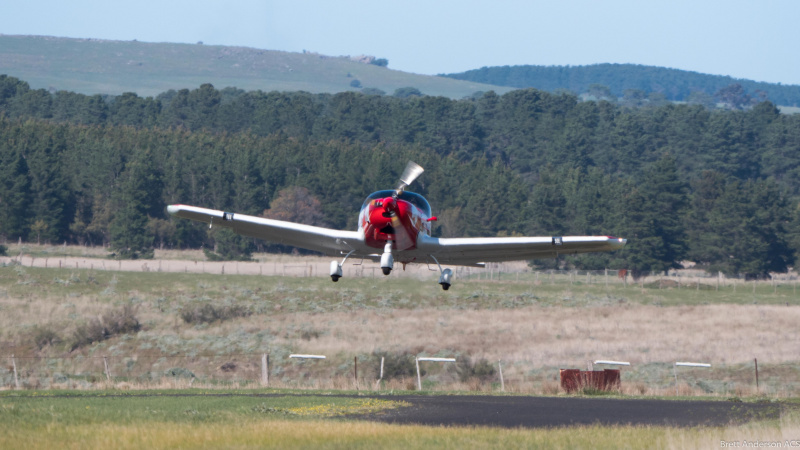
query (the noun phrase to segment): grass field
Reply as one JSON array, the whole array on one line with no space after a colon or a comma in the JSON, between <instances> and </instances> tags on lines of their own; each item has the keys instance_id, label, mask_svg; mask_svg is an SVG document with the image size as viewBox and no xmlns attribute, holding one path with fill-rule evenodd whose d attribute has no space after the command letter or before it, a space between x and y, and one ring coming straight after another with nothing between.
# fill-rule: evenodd
<instances>
[{"instance_id":1,"label":"grass field","mask_svg":"<svg viewBox=\"0 0 800 450\"><path fill-rule=\"evenodd\" d=\"M736 426L682 429L669 427L633 426L608 427L592 426L532 430L477 427L437 427L392 425L348 420L351 414L376 413L404 405L400 402L370 399L318 396L288 396L262 397L234 396L205 395L194 389L192 397L171 395L188 393L184 391L143 391L133 395L112 391L77 392L71 391L33 391L0 393L0 448L249 448L253 447L308 448L499 448L696 448L719 447L721 441L780 441L797 438L800 428L798 418L790 413L777 421L759 422Z\"/></svg>"},{"instance_id":2,"label":"grass field","mask_svg":"<svg viewBox=\"0 0 800 450\"><path fill-rule=\"evenodd\" d=\"M796 348L800 299L793 281L730 284L711 279L684 279L678 284L657 279L627 285L615 279L540 274L528 271L461 278L445 293L435 283L435 274L343 278L337 285L324 276L296 277L199 273L139 272L8 265L0 268L0 444L0 448L191 447L312 447L316 448L403 447L615 448L622 447L685 448L719 446L721 441L797 439L800 422L793 413L777 421L718 428L677 429L665 427L586 427L540 430L403 426L347 421L347 415L396 405L363 403L361 399L324 396L259 398L241 397L159 397L155 387L218 393L236 387L258 388L262 354L270 354L269 382L272 389L387 390L402 392L415 389L415 378L407 373L376 384L380 356L455 356L459 364L422 364L424 391L499 392L498 372L463 378L464 361L484 361L494 368L501 359L506 389L509 393L563 395L558 386L558 368L585 368L588 361L601 358L631 361L632 367L622 368L622 397L674 396L677 378L680 397L758 400L795 398L800 390L800 360ZM58 252L102 262L103 250L37 246L10 250L52 259ZM677 360L711 362L712 369L673 369ZM156 259L202 261L195 253L161 253ZM324 362L288 359L290 353L327 354ZM12 354L22 390L14 390ZM758 358L760 385L756 391L753 358ZM98 326L109 333L85 340ZM281 260L292 265L314 261L301 258ZM156 393L146 399L129 395L142 392ZM103 356L109 365L110 379L106 380ZM354 380L354 361L358 361L359 379ZM125 328L132 317L140 327ZM107 397L106 393L127 394L123 397Z\"/></svg>"},{"instance_id":3,"label":"grass field","mask_svg":"<svg viewBox=\"0 0 800 450\"><path fill-rule=\"evenodd\" d=\"M541 276L531 273L503 274L505 278L457 280L452 290L443 293L435 283L435 273L422 283L402 277L350 278L333 285L326 277L286 277L42 268L15 265L0 268L0 355L14 355L24 387L86 387L105 381L102 357L106 357L114 381L127 387L166 386L190 382L208 385L250 385L259 382L261 354L270 353L270 385L286 387L354 388L354 358L359 362L359 388L375 388L380 355L451 356L495 365L502 360L507 391L533 393L558 393L558 368L585 368L588 362L599 358L629 361L634 365L623 369L623 391L638 395L674 395L677 374L680 394L735 396L755 395L792 396L800 389L800 364L795 345L800 311L795 284L750 283L737 286L690 283L668 289L656 282L631 285L563 276ZM425 364L425 388L439 390L498 390L498 374L480 379L462 379L458 365ZM121 332L75 346L76 337L104 317L124 319L127 310L141 325L135 332ZM379 386L394 389L412 389L415 381L409 373ZM672 364L680 360L711 362L713 369L673 369ZM288 360L289 353L327 354L324 362ZM11 386L12 369L8 365L0 366L1 385ZM753 358L759 358L760 390L756 392Z\"/></svg>"}]
</instances>

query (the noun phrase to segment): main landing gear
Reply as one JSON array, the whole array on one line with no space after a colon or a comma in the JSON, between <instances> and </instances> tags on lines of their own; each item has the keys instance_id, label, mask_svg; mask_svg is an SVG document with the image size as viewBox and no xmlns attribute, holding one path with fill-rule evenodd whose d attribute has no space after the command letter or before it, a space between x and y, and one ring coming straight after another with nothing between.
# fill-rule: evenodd
<instances>
[{"instance_id":1,"label":"main landing gear","mask_svg":"<svg viewBox=\"0 0 800 450\"><path fill-rule=\"evenodd\" d=\"M384 251L381 256L381 268L384 275L390 275L393 268L394 259L392 253L392 241L387 241L384 248ZM434 255L428 255L437 265L440 272L440 276L438 282L441 286L443 290L448 290L451 286L453 275L452 269L443 269ZM345 262L356 250L352 250L345 256L341 262L336 261L332 261L330 265L330 274L332 282L337 282L343 275L342 267Z\"/></svg>"},{"instance_id":2,"label":"main landing gear","mask_svg":"<svg viewBox=\"0 0 800 450\"><path fill-rule=\"evenodd\" d=\"M385 245L383 254L381 256L381 268L384 275L390 275L393 268L392 241L387 241ZM337 282L343 275L342 266L351 254L353 254L356 250L352 250L346 255L340 263L336 261L332 261L330 265L330 277L333 282Z\"/></svg>"},{"instance_id":3,"label":"main landing gear","mask_svg":"<svg viewBox=\"0 0 800 450\"><path fill-rule=\"evenodd\" d=\"M453 274L451 269L447 268L448 269L442 269L442 268L438 261L433 255L429 255L436 263L440 271L439 285L440 284L443 290L448 290L450 287Z\"/></svg>"},{"instance_id":4,"label":"main landing gear","mask_svg":"<svg viewBox=\"0 0 800 450\"><path fill-rule=\"evenodd\" d=\"M347 259L355 250L351 250L344 258L339 264L337 261L332 261L330 265L330 275L333 282L337 282L341 278L343 274L342 269L343 264Z\"/></svg>"}]
</instances>

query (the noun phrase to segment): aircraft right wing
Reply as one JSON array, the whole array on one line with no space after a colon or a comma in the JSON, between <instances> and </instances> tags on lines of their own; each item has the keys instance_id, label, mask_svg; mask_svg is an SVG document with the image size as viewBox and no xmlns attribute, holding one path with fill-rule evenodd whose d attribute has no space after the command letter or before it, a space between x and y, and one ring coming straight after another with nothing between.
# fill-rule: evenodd
<instances>
[{"instance_id":1,"label":"aircraft right wing","mask_svg":"<svg viewBox=\"0 0 800 450\"><path fill-rule=\"evenodd\" d=\"M436 238L420 235L417 245L419 251L433 255L441 264L472 265L484 262L496 262L526 260L556 257L560 255L617 250L625 246L627 239L605 236L519 237L467 238Z\"/></svg>"},{"instance_id":2,"label":"aircraft right wing","mask_svg":"<svg viewBox=\"0 0 800 450\"><path fill-rule=\"evenodd\" d=\"M339 255L354 250L368 252L364 245L364 239L358 232L338 230L258 217L184 205L169 205L167 209L170 214L178 217L207 223L213 226L218 226L232 229L235 233L277 243L289 245L323 253L330 255Z\"/></svg>"}]
</instances>

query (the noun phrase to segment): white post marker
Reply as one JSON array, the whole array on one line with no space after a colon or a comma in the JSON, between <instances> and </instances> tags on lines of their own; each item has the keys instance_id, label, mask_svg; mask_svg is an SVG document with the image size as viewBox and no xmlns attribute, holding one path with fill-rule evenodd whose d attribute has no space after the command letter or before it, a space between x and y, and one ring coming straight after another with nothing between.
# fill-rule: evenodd
<instances>
[{"instance_id":1,"label":"white post marker","mask_svg":"<svg viewBox=\"0 0 800 450\"><path fill-rule=\"evenodd\" d=\"M288 357L292 358L309 359L326 359L326 356L322 355L318 355L300 354L292 354Z\"/></svg>"},{"instance_id":2,"label":"white post marker","mask_svg":"<svg viewBox=\"0 0 800 450\"><path fill-rule=\"evenodd\" d=\"M677 366L690 367L711 368L711 364L705 363L683 362L676 362L673 368L674 370L674 374L676 385L676 397L678 394L678 387L677 370Z\"/></svg>"},{"instance_id":3,"label":"white post marker","mask_svg":"<svg viewBox=\"0 0 800 450\"><path fill-rule=\"evenodd\" d=\"M682 362L676 362L675 365L678 366L699 367L710 368L711 364L706 363L702 363Z\"/></svg>"},{"instance_id":4,"label":"white post marker","mask_svg":"<svg viewBox=\"0 0 800 450\"><path fill-rule=\"evenodd\" d=\"M264 353L261 359L261 382L262 386L269 386L268 369L268 354Z\"/></svg>"},{"instance_id":5,"label":"white post marker","mask_svg":"<svg viewBox=\"0 0 800 450\"><path fill-rule=\"evenodd\" d=\"M451 358L429 357L418 357L415 358L417 374L418 384L418 390L422 390L421 384L421 380L419 364L420 361L443 362L455 362L456 360L455 358Z\"/></svg>"},{"instance_id":6,"label":"white post marker","mask_svg":"<svg viewBox=\"0 0 800 450\"><path fill-rule=\"evenodd\" d=\"M617 361L607 360L597 360L593 362L595 363L593 364L611 365L628 366L630 366L630 362Z\"/></svg>"},{"instance_id":7,"label":"white post marker","mask_svg":"<svg viewBox=\"0 0 800 450\"><path fill-rule=\"evenodd\" d=\"M376 382L376 389L379 387L380 383L382 380L384 372L384 361L385 357L381 357L380 373L379 378Z\"/></svg>"}]
</instances>

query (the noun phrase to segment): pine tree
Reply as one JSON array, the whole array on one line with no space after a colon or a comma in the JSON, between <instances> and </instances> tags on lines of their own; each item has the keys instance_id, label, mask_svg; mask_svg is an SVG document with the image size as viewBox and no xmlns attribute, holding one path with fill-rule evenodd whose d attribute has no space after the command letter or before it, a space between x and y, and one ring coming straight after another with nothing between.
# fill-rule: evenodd
<instances>
[{"instance_id":1,"label":"pine tree","mask_svg":"<svg viewBox=\"0 0 800 450\"><path fill-rule=\"evenodd\" d=\"M151 162L149 152L141 151L137 158L128 163L124 172L120 177L119 184L113 195L113 201L115 208L114 215L109 228L112 249L116 251L117 257L123 259L152 258L153 254L153 237L148 228L149 219L148 214L156 210L163 209L163 204L156 206L157 199L156 192L160 193L160 180Z\"/></svg>"},{"instance_id":2,"label":"pine tree","mask_svg":"<svg viewBox=\"0 0 800 450\"><path fill-rule=\"evenodd\" d=\"M29 208L32 215L31 223L41 222L37 232L29 232L29 238L51 242L59 242L67 236L69 224L74 216L74 202L67 175L64 170L63 157L69 149L69 145L66 127L52 128L39 123L29 122L24 125L24 130L30 142L25 150L25 155L30 177L31 202Z\"/></svg>"},{"instance_id":3,"label":"pine tree","mask_svg":"<svg viewBox=\"0 0 800 450\"><path fill-rule=\"evenodd\" d=\"M688 203L687 188L678 176L674 158L665 156L644 172L641 182L636 186L632 186L621 205L621 210L623 236L629 239L629 243L624 252L620 252L635 275L639 272L664 272L672 268L681 268L680 262L686 257L687 246L685 232L682 225L685 212Z\"/></svg>"},{"instance_id":4,"label":"pine tree","mask_svg":"<svg viewBox=\"0 0 800 450\"><path fill-rule=\"evenodd\" d=\"M27 164L20 151L8 150L0 150L0 189L0 234L6 238L15 240L20 237L25 235L28 222L30 199L30 181Z\"/></svg>"}]
</instances>

